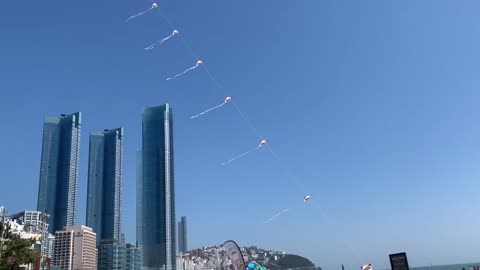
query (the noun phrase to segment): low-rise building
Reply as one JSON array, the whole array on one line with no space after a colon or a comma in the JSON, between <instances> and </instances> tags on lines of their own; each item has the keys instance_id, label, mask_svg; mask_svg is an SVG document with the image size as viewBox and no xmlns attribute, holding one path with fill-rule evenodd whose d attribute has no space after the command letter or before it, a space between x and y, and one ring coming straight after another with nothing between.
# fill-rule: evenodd
<instances>
[{"instance_id":1,"label":"low-rise building","mask_svg":"<svg viewBox=\"0 0 480 270\"><path fill-rule=\"evenodd\" d=\"M125 270L140 270L142 265L141 255L139 249L133 245L131 244L126 244L126 247L125 252L126 250Z\"/></svg>"},{"instance_id":2,"label":"low-rise building","mask_svg":"<svg viewBox=\"0 0 480 270\"><path fill-rule=\"evenodd\" d=\"M120 270L124 270L125 268L126 259L125 254L126 250L124 245L116 240L102 240L99 246L98 255L98 270L109 270L113 269Z\"/></svg>"},{"instance_id":3,"label":"low-rise building","mask_svg":"<svg viewBox=\"0 0 480 270\"><path fill-rule=\"evenodd\" d=\"M50 246L48 229L49 229L48 219L48 215L42 212L38 211L30 211L26 210L9 216L8 219L16 221L18 224L23 226L23 230L27 233L37 235L37 234L41 236L39 248L43 262L48 257L48 253L51 248Z\"/></svg>"},{"instance_id":4,"label":"low-rise building","mask_svg":"<svg viewBox=\"0 0 480 270\"><path fill-rule=\"evenodd\" d=\"M59 267L60 270L97 270L97 259L96 238L96 234L92 232L91 228L80 225L66 227L64 231L57 231L55 234L53 257L53 264Z\"/></svg>"}]
</instances>

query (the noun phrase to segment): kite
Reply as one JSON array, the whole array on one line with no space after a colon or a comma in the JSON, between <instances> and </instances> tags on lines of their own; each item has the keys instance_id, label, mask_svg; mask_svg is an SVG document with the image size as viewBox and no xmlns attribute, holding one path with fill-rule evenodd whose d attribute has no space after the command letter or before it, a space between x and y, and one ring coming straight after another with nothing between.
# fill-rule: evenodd
<instances>
[{"instance_id":1,"label":"kite","mask_svg":"<svg viewBox=\"0 0 480 270\"><path fill-rule=\"evenodd\" d=\"M155 48L157 46L161 44L169 39L175 35L179 34L179 31L177 30L173 30L173 32L168 36L161 40L157 41L144 49L147 50L151 50Z\"/></svg>"},{"instance_id":2,"label":"kite","mask_svg":"<svg viewBox=\"0 0 480 270\"><path fill-rule=\"evenodd\" d=\"M224 166L232 162L237 159L250 153L251 152L252 152L259 149L268 143L268 140L262 139L259 145L256 147L250 150L235 157L227 161L222 163L222 166Z\"/></svg>"},{"instance_id":3,"label":"kite","mask_svg":"<svg viewBox=\"0 0 480 270\"><path fill-rule=\"evenodd\" d=\"M224 101L224 102L216 106L206 110L196 115L190 117L190 119L193 119L198 117L210 111L217 109L221 107L233 99L232 98L231 96L227 96Z\"/></svg>"},{"instance_id":4,"label":"kite","mask_svg":"<svg viewBox=\"0 0 480 270\"><path fill-rule=\"evenodd\" d=\"M181 73L178 74L172 77L166 79L166 80L170 80L185 74L190 71L194 69L203 64L203 61L202 60L198 60L195 66L193 66L187 69Z\"/></svg>"},{"instance_id":5,"label":"kite","mask_svg":"<svg viewBox=\"0 0 480 270\"><path fill-rule=\"evenodd\" d=\"M306 202L314 196L312 195L308 195L304 197L304 202Z\"/></svg>"},{"instance_id":6,"label":"kite","mask_svg":"<svg viewBox=\"0 0 480 270\"><path fill-rule=\"evenodd\" d=\"M140 16L148 12L153 9L158 7L158 4L157 3L153 3L151 7L148 9L144 11L130 17L125 21L127 22L132 19L138 16Z\"/></svg>"},{"instance_id":7,"label":"kite","mask_svg":"<svg viewBox=\"0 0 480 270\"><path fill-rule=\"evenodd\" d=\"M265 221L263 222L266 223L267 223L272 220L284 213L288 211L290 209L288 208L286 209L285 209L278 213L273 216Z\"/></svg>"}]
</instances>

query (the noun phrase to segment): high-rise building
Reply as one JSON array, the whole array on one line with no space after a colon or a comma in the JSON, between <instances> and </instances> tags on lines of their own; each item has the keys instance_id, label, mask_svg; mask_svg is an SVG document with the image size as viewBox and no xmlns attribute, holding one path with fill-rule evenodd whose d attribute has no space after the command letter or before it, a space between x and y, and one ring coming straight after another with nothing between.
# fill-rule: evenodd
<instances>
[{"instance_id":1,"label":"high-rise building","mask_svg":"<svg viewBox=\"0 0 480 270\"><path fill-rule=\"evenodd\" d=\"M80 137L81 119L81 112L68 115L61 115L61 117L44 117L43 136L41 160L38 195L37 210L49 214L49 232L53 234L58 230L63 230L65 226L72 226L75 222L76 217L77 197L78 173Z\"/></svg>"},{"instance_id":2,"label":"high-rise building","mask_svg":"<svg viewBox=\"0 0 480 270\"><path fill-rule=\"evenodd\" d=\"M188 251L187 240L187 220L185 216L182 216L180 222L178 222L178 251L181 253L185 253Z\"/></svg>"},{"instance_id":3,"label":"high-rise building","mask_svg":"<svg viewBox=\"0 0 480 270\"><path fill-rule=\"evenodd\" d=\"M121 241L121 195L122 173L123 139L123 128L116 128L118 129L106 130L102 132L90 134L89 153L88 190L87 200L86 225L91 228L96 233L98 245L102 240L114 240Z\"/></svg>"},{"instance_id":4,"label":"high-rise building","mask_svg":"<svg viewBox=\"0 0 480 270\"><path fill-rule=\"evenodd\" d=\"M124 269L125 259L125 249L122 242L121 231L121 194L122 176L123 144L123 128L119 128L100 132L90 133L89 154L88 191L87 200L86 225L92 229L96 233L96 237L98 250L98 270Z\"/></svg>"},{"instance_id":5,"label":"high-rise building","mask_svg":"<svg viewBox=\"0 0 480 270\"><path fill-rule=\"evenodd\" d=\"M53 258L53 265L57 266L61 270L97 270L97 260L96 237L95 233L90 228L80 225L66 227L64 231L57 231L55 235Z\"/></svg>"},{"instance_id":6,"label":"high-rise building","mask_svg":"<svg viewBox=\"0 0 480 270\"><path fill-rule=\"evenodd\" d=\"M172 108L166 104L162 106L145 108L143 112L142 127L142 141L141 162L141 172L137 173L142 177L138 181L138 202L141 206L138 220L137 237L138 245L141 251L143 269L150 269L175 270L176 259L175 210L174 177L173 125Z\"/></svg>"},{"instance_id":7,"label":"high-rise building","mask_svg":"<svg viewBox=\"0 0 480 270\"><path fill-rule=\"evenodd\" d=\"M137 248L139 244L139 240L142 239L142 228L143 230L142 221L142 213L143 209L142 204L143 198L142 194L143 190L142 181L143 183L142 170L142 153L141 151L137 151L136 162L136 246Z\"/></svg>"}]
</instances>

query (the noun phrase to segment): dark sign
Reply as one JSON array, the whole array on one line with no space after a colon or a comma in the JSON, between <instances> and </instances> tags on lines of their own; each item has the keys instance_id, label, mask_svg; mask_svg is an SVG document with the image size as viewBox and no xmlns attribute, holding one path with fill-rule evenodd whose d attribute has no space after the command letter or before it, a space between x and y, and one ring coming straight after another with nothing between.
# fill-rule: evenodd
<instances>
[{"instance_id":1,"label":"dark sign","mask_svg":"<svg viewBox=\"0 0 480 270\"><path fill-rule=\"evenodd\" d=\"M406 253L399 253L395 254L391 254L389 255L390 259L391 267L392 270L409 270L409 267L407 258Z\"/></svg>"}]
</instances>

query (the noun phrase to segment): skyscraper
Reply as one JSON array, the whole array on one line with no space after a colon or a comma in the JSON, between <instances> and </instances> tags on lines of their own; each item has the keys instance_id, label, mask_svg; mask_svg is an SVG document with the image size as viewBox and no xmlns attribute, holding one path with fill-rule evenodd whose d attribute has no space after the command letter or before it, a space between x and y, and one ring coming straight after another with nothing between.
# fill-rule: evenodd
<instances>
[{"instance_id":1,"label":"skyscraper","mask_svg":"<svg viewBox=\"0 0 480 270\"><path fill-rule=\"evenodd\" d=\"M91 227L96 236L98 251L98 270L124 269L125 260L124 253L124 244L122 240L121 229L121 196L122 174L123 140L123 128L119 128L100 132L90 133L89 154L88 189L87 202L86 223L88 227Z\"/></svg>"},{"instance_id":2,"label":"skyscraper","mask_svg":"<svg viewBox=\"0 0 480 270\"><path fill-rule=\"evenodd\" d=\"M145 108L143 112L142 127L142 143L141 160L137 160L141 170L137 175L141 177L137 183L138 193L137 203L141 205L137 223L137 240L141 253L143 265L142 269L152 269L175 270L176 259L175 254L176 250L175 245L175 219L174 169L173 130L172 109L166 104L162 106Z\"/></svg>"},{"instance_id":3,"label":"skyscraper","mask_svg":"<svg viewBox=\"0 0 480 270\"><path fill-rule=\"evenodd\" d=\"M185 216L183 216L182 215L181 220L178 224L178 251L182 253L186 253L188 251L187 240L187 220Z\"/></svg>"},{"instance_id":4,"label":"skyscraper","mask_svg":"<svg viewBox=\"0 0 480 270\"><path fill-rule=\"evenodd\" d=\"M80 137L81 119L81 113L79 112L73 114L67 115L62 114L61 117L45 117L44 122L41 161L37 207L37 210L49 214L49 232L53 234L58 230L63 230L65 226L72 226L75 222L76 217L77 197L78 173Z\"/></svg>"},{"instance_id":5,"label":"skyscraper","mask_svg":"<svg viewBox=\"0 0 480 270\"><path fill-rule=\"evenodd\" d=\"M114 129L90 134L89 155L88 188L86 219L86 225L91 228L96 233L97 245L103 240L115 240L120 241L121 237L121 195L122 173L123 139L123 128Z\"/></svg>"}]
</instances>

